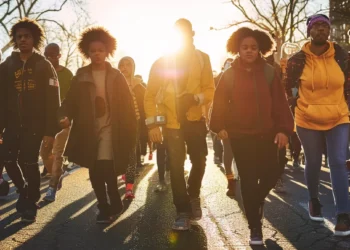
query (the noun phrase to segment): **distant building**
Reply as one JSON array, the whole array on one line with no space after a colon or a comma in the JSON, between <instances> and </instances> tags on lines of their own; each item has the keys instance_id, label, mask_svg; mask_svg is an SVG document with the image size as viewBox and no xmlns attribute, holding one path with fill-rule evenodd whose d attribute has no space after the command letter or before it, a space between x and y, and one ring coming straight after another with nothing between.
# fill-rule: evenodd
<instances>
[{"instance_id":1,"label":"distant building","mask_svg":"<svg viewBox=\"0 0 350 250\"><path fill-rule=\"evenodd\" d=\"M331 29L331 40L335 41L341 45L345 48L350 51L349 37L348 33L350 30L350 0L330 0L330 18L332 26Z\"/></svg>"}]
</instances>

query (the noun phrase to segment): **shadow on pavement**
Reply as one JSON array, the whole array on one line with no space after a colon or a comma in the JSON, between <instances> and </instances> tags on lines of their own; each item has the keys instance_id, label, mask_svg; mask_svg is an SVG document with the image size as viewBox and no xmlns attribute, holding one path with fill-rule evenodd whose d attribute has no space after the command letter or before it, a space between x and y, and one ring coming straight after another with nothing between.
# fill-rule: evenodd
<instances>
[{"instance_id":1,"label":"shadow on pavement","mask_svg":"<svg viewBox=\"0 0 350 250\"><path fill-rule=\"evenodd\" d=\"M137 211L128 217L119 222L109 229L108 234L114 236L115 245L118 246L117 250L138 249L147 250L164 249L199 250L208 249L207 244L207 239L204 230L200 225L192 226L190 231L178 232L172 230L171 227L176 214L174 206L172 202L172 198L170 184L166 191L161 193L154 192L158 178L157 171L149 178L149 183L147 188L145 200Z\"/></svg>"}]
</instances>

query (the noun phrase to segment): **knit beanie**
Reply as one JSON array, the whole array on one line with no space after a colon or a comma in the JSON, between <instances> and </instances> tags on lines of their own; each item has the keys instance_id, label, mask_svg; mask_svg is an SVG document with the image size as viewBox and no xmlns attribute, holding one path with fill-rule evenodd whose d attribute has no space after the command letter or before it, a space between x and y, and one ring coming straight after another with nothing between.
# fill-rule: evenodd
<instances>
[{"instance_id":1,"label":"knit beanie","mask_svg":"<svg viewBox=\"0 0 350 250\"><path fill-rule=\"evenodd\" d=\"M330 26L331 24L329 19L328 16L321 14L317 14L312 16L307 19L307 37L311 36L310 35L310 31L314 23L315 24L317 22L321 21L326 23Z\"/></svg>"}]
</instances>

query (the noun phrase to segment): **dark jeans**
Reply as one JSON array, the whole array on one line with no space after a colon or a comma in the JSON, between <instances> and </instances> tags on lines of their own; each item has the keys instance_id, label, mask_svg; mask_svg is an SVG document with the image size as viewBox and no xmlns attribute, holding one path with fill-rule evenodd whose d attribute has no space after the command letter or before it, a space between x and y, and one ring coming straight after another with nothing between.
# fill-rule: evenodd
<instances>
[{"instance_id":1,"label":"dark jeans","mask_svg":"<svg viewBox=\"0 0 350 250\"><path fill-rule=\"evenodd\" d=\"M217 136L216 134L211 132L211 135L213 143L214 156L220 158L220 160L222 160L224 149L221 141Z\"/></svg>"},{"instance_id":2,"label":"dark jeans","mask_svg":"<svg viewBox=\"0 0 350 250\"><path fill-rule=\"evenodd\" d=\"M159 181L163 182L164 180L165 175L165 171L168 171L169 169L169 157L168 159L165 143L160 144L159 142L156 146L157 150L157 165L158 169Z\"/></svg>"},{"instance_id":3,"label":"dark jeans","mask_svg":"<svg viewBox=\"0 0 350 250\"><path fill-rule=\"evenodd\" d=\"M250 136L248 137L231 139L231 144L241 181L241 191L245 212L248 222L250 228L258 228L262 226L259 216L259 207L276 183L280 175L280 168L278 163L277 148L272 137L267 138L263 138L255 136Z\"/></svg>"},{"instance_id":4,"label":"dark jeans","mask_svg":"<svg viewBox=\"0 0 350 250\"><path fill-rule=\"evenodd\" d=\"M301 151L301 143L298 136L296 132L295 132L291 135L290 140L290 147L291 155L293 159L293 161L299 162L299 158Z\"/></svg>"},{"instance_id":5,"label":"dark jeans","mask_svg":"<svg viewBox=\"0 0 350 250\"><path fill-rule=\"evenodd\" d=\"M319 197L319 178L321 170L322 159L322 155L324 151L324 141L326 141L326 145L328 156L330 172L334 202L336 206L336 213L339 214L349 212L348 192L349 186L346 163L348 147L349 125L347 124L342 124L326 131L319 131L297 127L297 132L302 143L304 150L306 160L305 173L305 177L308 188L310 199Z\"/></svg>"},{"instance_id":6,"label":"dark jeans","mask_svg":"<svg viewBox=\"0 0 350 250\"><path fill-rule=\"evenodd\" d=\"M94 168L89 169L90 180L96 196L98 203L98 207L101 213L107 213L113 214L119 212L121 207L122 207L122 203L120 195L118 189L117 177L114 170L113 161L111 160L97 160ZM107 196L108 192L110 203L108 203ZM106 191L106 183L107 185L107 192Z\"/></svg>"},{"instance_id":7,"label":"dark jeans","mask_svg":"<svg viewBox=\"0 0 350 250\"><path fill-rule=\"evenodd\" d=\"M27 194L24 195L31 203L37 202L40 198L40 174L38 160L40 147L43 136L32 132L29 130L23 128L21 132L17 132L6 129L3 135L3 147L5 168L9 176L19 191L20 192L24 191L25 181L28 185Z\"/></svg>"},{"instance_id":8,"label":"dark jeans","mask_svg":"<svg viewBox=\"0 0 350 250\"><path fill-rule=\"evenodd\" d=\"M164 129L164 137L168 155L171 178L171 184L173 196L173 200L177 210L177 212L190 212L191 208L189 202L191 198L199 198L201 185L205 170L206 157L208 152L206 141L206 134L207 134L205 122L199 121L197 122L190 122L188 123L180 129ZM184 174L184 165L186 158L186 146L192 165L187 185L187 188Z\"/></svg>"}]
</instances>

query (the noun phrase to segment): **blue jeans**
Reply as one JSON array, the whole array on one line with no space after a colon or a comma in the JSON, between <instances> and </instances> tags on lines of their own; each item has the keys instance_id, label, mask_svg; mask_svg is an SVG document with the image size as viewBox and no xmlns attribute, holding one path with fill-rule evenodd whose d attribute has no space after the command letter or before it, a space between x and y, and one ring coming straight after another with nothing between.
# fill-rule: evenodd
<instances>
[{"instance_id":1,"label":"blue jeans","mask_svg":"<svg viewBox=\"0 0 350 250\"><path fill-rule=\"evenodd\" d=\"M303 146L306 160L305 177L308 188L310 199L314 198L318 198L319 188L319 177L321 168L323 149L324 151L324 138L326 139L328 162L330 169L334 200L337 214L345 213L349 212L348 205L348 190L349 186L347 174L346 165L349 129L349 124L342 124L326 131L319 131L302 128L297 126L297 132Z\"/></svg>"}]
</instances>

